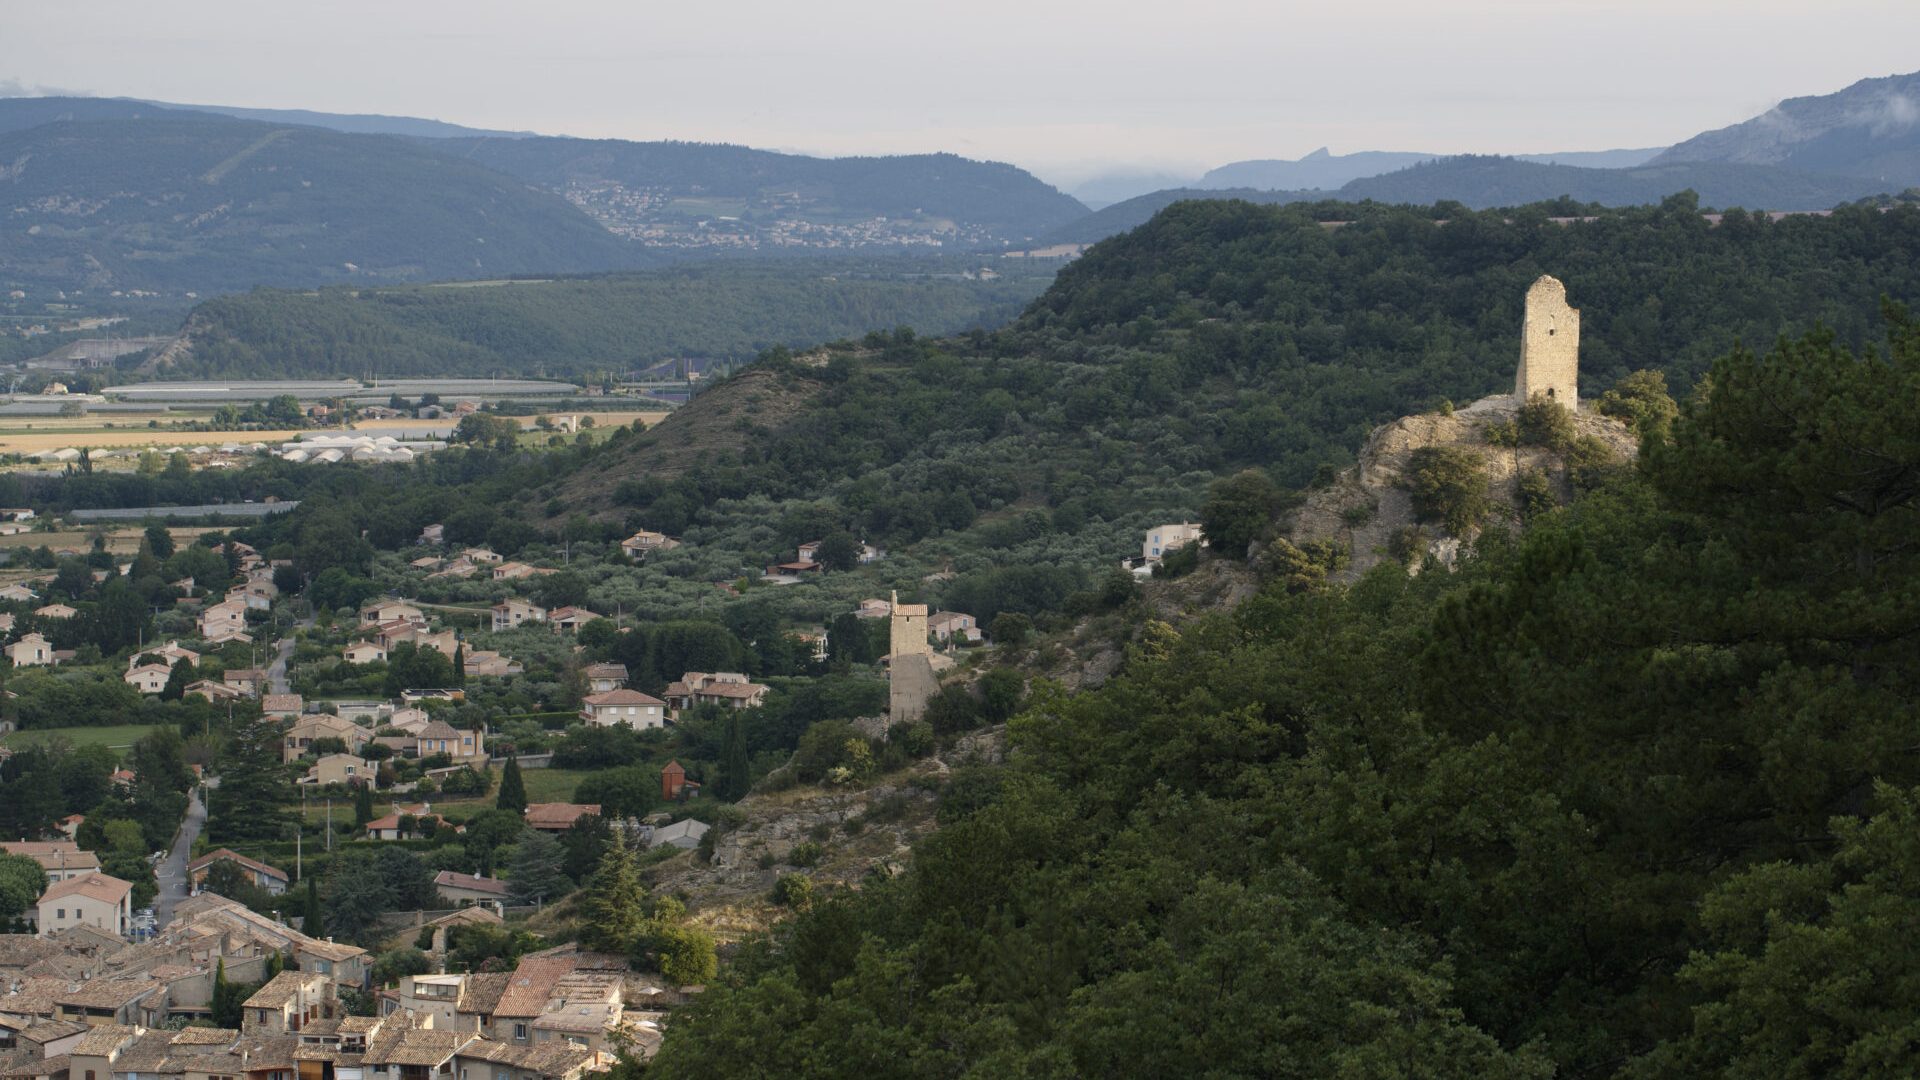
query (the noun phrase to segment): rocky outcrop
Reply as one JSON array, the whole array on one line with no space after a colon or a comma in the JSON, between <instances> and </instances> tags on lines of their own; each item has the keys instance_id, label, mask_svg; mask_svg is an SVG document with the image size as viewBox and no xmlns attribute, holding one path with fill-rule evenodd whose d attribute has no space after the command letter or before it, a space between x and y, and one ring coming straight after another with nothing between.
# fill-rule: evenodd
<instances>
[{"instance_id":1,"label":"rocky outcrop","mask_svg":"<svg viewBox=\"0 0 1920 1080\"><path fill-rule=\"evenodd\" d=\"M1281 535L1299 547L1316 542L1333 542L1351 553L1336 579L1350 581L1387 558L1407 558L1413 568L1434 560L1450 566L1462 543L1470 543L1478 532L1454 537L1439 523L1418 521L1407 485L1413 454L1427 447L1456 447L1473 452L1484 465L1493 522L1518 520L1520 500L1519 481L1524 472L1544 473L1561 502L1571 497L1565 452L1546 446L1503 446L1489 440L1488 428L1516 422L1519 409L1512 395L1496 395L1457 410L1406 417L1374 430L1354 464L1326 487L1311 492L1305 502L1282 518ZM1571 415L1575 437L1594 440L1616 461L1629 461L1638 453L1638 441L1628 425L1583 407Z\"/></svg>"}]
</instances>

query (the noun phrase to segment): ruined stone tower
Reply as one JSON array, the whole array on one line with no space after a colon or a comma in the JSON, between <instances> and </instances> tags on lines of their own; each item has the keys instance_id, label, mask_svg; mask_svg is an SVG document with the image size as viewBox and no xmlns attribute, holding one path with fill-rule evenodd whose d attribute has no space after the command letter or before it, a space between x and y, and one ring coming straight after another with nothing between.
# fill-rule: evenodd
<instances>
[{"instance_id":1,"label":"ruined stone tower","mask_svg":"<svg viewBox=\"0 0 1920 1080\"><path fill-rule=\"evenodd\" d=\"M890 646L887 661L889 672L889 726L918 719L925 711L926 705L938 688L938 682L932 667L932 649L928 634L928 607L923 604L901 604L895 591L891 597Z\"/></svg>"},{"instance_id":2,"label":"ruined stone tower","mask_svg":"<svg viewBox=\"0 0 1920 1080\"><path fill-rule=\"evenodd\" d=\"M1517 373L1515 395L1517 401L1523 403L1535 394L1543 394L1570 409L1577 409L1577 374L1580 324L1579 311L1567 305L1565 286L1552 276L1543 275L1532 284L1526 295L1521 357Z\"/></svg>"}]
</instances>

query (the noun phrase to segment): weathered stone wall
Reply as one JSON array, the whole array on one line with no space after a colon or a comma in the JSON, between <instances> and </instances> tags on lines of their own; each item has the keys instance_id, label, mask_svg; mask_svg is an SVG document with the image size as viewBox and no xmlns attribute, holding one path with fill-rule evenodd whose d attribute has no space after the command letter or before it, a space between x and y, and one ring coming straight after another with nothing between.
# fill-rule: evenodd
<instances>
[{"instance_id":1,"label":"weathered stone wall","mask_svg":"<svg viewBox=\"0 0 1920 1080\"><path fill-rule=\"evenodd\" d=\"M922 653L893 654L889 662L889 707L888 722L890 726L917 720L922 716L929 701L938 689L938 681L934 673L930 655Z\"/></svg>"},{"instance_id":2,"label":"weathered stone wall","mask_svg":"<svg viewBox=\"0 0 1920 1080\"><path fill-rule=\"evenodd\" d=\"M1522 337L1521 358L1516 378L1515 399L1523 403L1535 394L1543 394L1570 409L1577 409L1577 380L1580 324L1579 312L1567 304L1565 287L1558 279L1543 275L1533 283L1526 295Z\"/></svg>"}]
</instances>

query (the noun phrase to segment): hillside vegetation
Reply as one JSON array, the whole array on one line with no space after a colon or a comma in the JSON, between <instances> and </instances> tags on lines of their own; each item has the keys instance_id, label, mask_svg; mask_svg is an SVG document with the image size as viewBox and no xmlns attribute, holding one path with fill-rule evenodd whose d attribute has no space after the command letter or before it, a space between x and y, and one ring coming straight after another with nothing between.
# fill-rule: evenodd
<instances>
[{"instance_id":1,"label":"hillside vegetation","mask_svg":"<svg viewBox=\"0 0 1920 1080\"><path fill-rule=\"evenodd\" d=\"M138 116L53 122L0 134L0 200L7 212L9 242L0 252L0 279L37 287L220 291L270 284L421 280L564 269L610 269L642 265L641 253L556 196L532 189L522 181L388 137L342 135L310 127L265 124L201 114L149 109Z\"/></svg>"},{"instance_id":2,"label":"hillside vegetation","mask_svg":"<svg viewBox=\"0 0 1920 1080\"><path fill-rule=\"evenodd\" d=\"M1491 533L1454 574L1381 567L1347 590L1284 575L1231 614L1144 632L1122 676L1100 690L1070 696L1042 687L1010 725L1008 763L956 772L906 874L824 897L734 964L674 1025L648 1075L1095 1075L1548 1077L1897 1075L1907 1070L1920 999L1910 987L1920 794L1909 703L1920 690L1920 486L1920 328L1896 312L1890 344L1858 358L1822 335L1726 358L1632 471L1511 538Z\"/></svg>"},{"instance_id":3,"label":"hillside vegetation","mask_svg":"<svg viewBox=\"0 0 1920 1080\"><path fill-rule=\"evenodd\" d=\"M625 371L680 357L744 361L775 345L799 346L907 324L941 334L1006 323L1050 281L1051 268L1013 269L995 280L962 279L959 271L976 265L955 260L767 265L712 265L640 274L498 284L323 289L316 291L258 290L204 302L193 311L185 327L193 348L178 370L184 374L253 378L352 375L373 371L387 375L515 374L560 376Z\"/></svg>"}]
</instances>

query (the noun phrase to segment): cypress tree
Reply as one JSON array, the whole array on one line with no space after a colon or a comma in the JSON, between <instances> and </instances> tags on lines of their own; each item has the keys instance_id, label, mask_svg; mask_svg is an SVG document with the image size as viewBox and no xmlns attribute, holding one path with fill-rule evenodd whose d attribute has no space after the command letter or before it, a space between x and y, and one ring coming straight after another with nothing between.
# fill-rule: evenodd
<instances>
[{"instance_id":1,"label":"cypress tree","mask_svg":"<svg viewBox=\"0 0 1920 1080\"><path fill-rule=\"evenodd\" d=\"M186 687L193 682L197 674L193 662L183 657L176 661L171 670L168 679L159 696L162 701L178 701L183 698Z\"/></svg>"},{"instance_id":2,"label":"cypress tree","mask_svg":"<svg viewBox=\"0 0 1920 1080\"><path fill-rule=\"evenodd\" d=\"M456 687L464 686L465 680L465 657L464 644L457 644L452 661L452 685Z\"/></svg>"},{"instance_id":3,"label":"cypress tree","mask_svg":"<svg viewBox=\"0 0 1920 1080\"><path fill-rule=\"evenodd\" d=\"M308 877L306 883L306 893L302 927L302 932L311 937L325 937L324 915L318 890L318 878Z\"/></svg>"},{"instance_id":4,"label":"cypress tree","mask_svg":"<svg viewBox=\"0 0 1920 1080\"><path fill-rule=\"evenodd\" d=\"M363 783L355 786L354 803L355 829L363 828L374 818L372 787L370 783Z\"/></svg>"},{"instance_id":5,"label":"cypress tree","mask_svg":"<svg viewBox=\"0 0 1920 1080\"><path fill-rule=\"evenodd\" d=\"M750 768L742 723L738 710L730 714L724 734L719 776L719 795L726 800L737 800L746 794L750 783Z\"/></svg>"},{"instance_id":6,"label":"cypress tree","mask_svg":"<svg viewBox=\"0 0 1920 1080\"><path fill-rule=\"evenodd\" d=\"M526 809L528 801L523 778L517 762L517 756L510 756L503 770L496 802L496 808L520 813Z\"/></svg>"}]
</instances>

